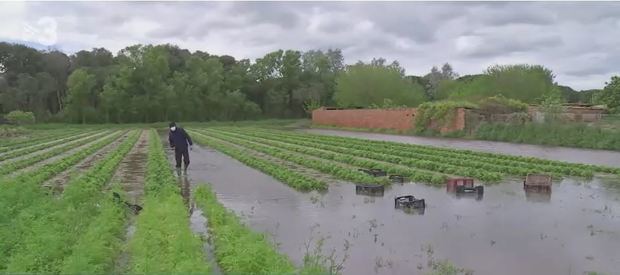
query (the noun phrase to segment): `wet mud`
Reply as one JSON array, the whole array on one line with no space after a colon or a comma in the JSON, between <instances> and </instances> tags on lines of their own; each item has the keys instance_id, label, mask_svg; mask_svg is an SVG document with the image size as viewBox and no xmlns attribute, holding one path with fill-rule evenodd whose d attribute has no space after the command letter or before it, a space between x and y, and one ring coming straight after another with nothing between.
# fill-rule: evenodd
<instances>
[{"instance_id":1,"label":"wet mud","mask_svg":"<svg viewBox=\"0 0 620 275\"><path fill-rule=\"evenodd\" d=\"M224 274L223 273L216 262L213 248L209 242L209 232L207 228L207 223L208 221L200 208L195 207L193 204L190 211L190 228L193 233L201 237L203 241L203 251L206 256L206 259L209 263L211 267L211 274L216 275Z\"/></svg>"},{"instance_id":2,"label":"wet mud","mask_svg":"<svg viewBox=\"0 0 620 275\"><path fill-rule=\"evenodd\" d=\"M464 149L494 153L522 156L527 156L545 159L569 162L620 167L620 152L604 150L596 150L560 147L520 144L490 141L471 140L409 136L383 134L321 129L304 129L298 131L317 134L359 138L363 139L396 142L459 149Z\"/></svg>"},{"instance_id":3,"label":"wet mud","mask_svg":"<svg viewBox=\"0 0 620 275\"><path fill-rule=\"evenodd\" d=\"M148 155L148 149L149 135L147 131L141 131L139 138L134 146L121 162L112 178L111 183L118 183L127 196L127 202L134 204L140 204L140 201L144 193L144 184Z\"/></svg>"},{"instance_id":4,"label":"wet mud","mask_svg":"<svg viewBox=\"0 0 620 275\"><path fill-rule=\"evenodd\" d=\"M113 184L118 184L125 193L127 202L131 204L142 205L141 201L144 193L144 184L148 155L149 131L141 131L139 138L134 146L121 162L110 182ZM115 269L117 273L126 273L130 258L129 254L125 247L115 262ZM125 245L131 240L136 230L136 216L133 214L129 214L124 239Z\"/></svg>"},{"instance_id":5,"label":"wet mud","mask_svg":"<svg viewBox=\"0 0 620 275\"><path fill-rule=\"evenodd\" d=\"M497 185L486 186L482 197L467 195L458 196L445 188L408 183L393 185L385 189L383 196L357 195L355 185L346 183L332 183L327 194L298 192L268 176L218 152L207 148L195 146L190 155L192 161L187 175L191 190L196 184L210 183L222 204L237 213L253 229L270 234L279 245L279 249L300 265L307 250L307 241L324 238L323 253L329 255L334 248L336 262L345 258L342 274L421 274L431 271L434 261L447 260L455 266L471 270L476 274L581 274L590 270L611 274L620 270L620 258L617 253L620 242L620 180L616 178L595 178L589 182L567 179L553 184L551 192L525 192L521 179L511 179ZM426 207L423 212L395 208L394 198L403 195L413 195L426 200Z\"/></svg>"}]
</instances>

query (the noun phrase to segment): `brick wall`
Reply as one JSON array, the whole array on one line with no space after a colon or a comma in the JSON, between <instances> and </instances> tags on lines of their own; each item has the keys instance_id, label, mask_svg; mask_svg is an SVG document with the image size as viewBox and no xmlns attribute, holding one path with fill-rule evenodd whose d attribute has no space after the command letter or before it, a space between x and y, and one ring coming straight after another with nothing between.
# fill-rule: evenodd
<instances>
[{"instance_id":1,"label":"brick wall","mask_svg":"<svg viewBox=\"0 0 620 275\"><path fill-rule=\"evenodd\" d=\"M313 111L312 116L312 120L313 124L334 126L356 128L383 129L390 129L403 131L411 129L413 125L413 121L415 114L415 108L397 109L355 109L331 110L322 108Z\"/></svg>"},{"instance_id":2,"label":"brick wall","mask_svg":"<svg viewBox=\"0 0 620 275\"><path fill-rule=\"evenodd\" d=\"M312 120L313 124L353 128L380 129L389 129L401 131L405 131L413 129L416 112L416 108L388 109L353 109L333 110L321 108L313 111L312 116ZM465 127L465 109L459 108L455 110L456 114L453 121L440 128L432 123L429 125L443 133L446 133L458 130L463 130Z\"/></svg>"}]
</instances>

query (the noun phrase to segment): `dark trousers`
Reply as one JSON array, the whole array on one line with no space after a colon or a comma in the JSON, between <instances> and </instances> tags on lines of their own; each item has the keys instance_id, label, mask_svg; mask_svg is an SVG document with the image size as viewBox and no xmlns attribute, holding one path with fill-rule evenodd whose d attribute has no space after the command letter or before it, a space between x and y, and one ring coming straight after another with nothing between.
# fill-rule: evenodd
<instances>
[{"instance_id":1,"label":"dark trousers","mask_svg":"<svg viewBox=\"0 0 620 275\"><path fill-rule=\"evenodd\" d=\"M185 168L186 170L190 162L188 148L180 149L176 149L175 147L175 152L176 168L181 168L181 160L183 157L183 161L185 165Z\"/></svg>"}]
</instances>

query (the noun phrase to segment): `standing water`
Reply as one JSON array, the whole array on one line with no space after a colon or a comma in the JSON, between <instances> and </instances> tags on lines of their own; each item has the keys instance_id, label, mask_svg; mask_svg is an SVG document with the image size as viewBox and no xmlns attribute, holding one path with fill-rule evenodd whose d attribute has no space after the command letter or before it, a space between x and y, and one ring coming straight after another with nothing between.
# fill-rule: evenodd
<instances>
[{"instance_id":1,"label":"standing water","mask_svg":"<svg viewBox=\"0 0 620 275\"><path fill-rule=\"evenodd\" d=\"M193 184L211 183L221 202L239 215L254 229L271 235L280 246L280 251L290 256L297 264L301 264L306 248L305 243L311 239L326 238L323 254L329 254L334 248L339 261L348 254L342 274L401 274L424 273L429 271L429 261L449 260L455 266L472 270L477 274L580 274L587 271L613 273L620 269L620 259L616 250L620 245L620 185L617 179L596 178L586 184L570 178L554 184L551 193L526 193L517 179L486 187L483 198L457 197L444 189L417 184L396 184L387 189L383 197L356 196L355 185L348 183L333 183L326 194L301 193L216 151L197 147L191 154L192 161L188 176ZM394 197L409 194L426 199L427 207L424 213L407 213L394 208ZM345 242L351 246L345 250Z\"/></svg>"}]
</instances>

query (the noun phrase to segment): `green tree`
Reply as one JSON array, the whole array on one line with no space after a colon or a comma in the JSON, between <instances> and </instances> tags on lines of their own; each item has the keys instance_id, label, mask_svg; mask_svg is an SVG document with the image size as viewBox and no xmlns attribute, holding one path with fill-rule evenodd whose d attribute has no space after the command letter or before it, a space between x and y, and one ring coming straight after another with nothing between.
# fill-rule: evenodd
<instances>
[{"instance_id":1,"label":"green tree","mask_svg":"<svg viewBox=\"0 0 620 275\"><path fill-rule=\"evenodd\" d=\"M432 67L430 73L424 76L424 78L426 85L424 86L427 97L432 100L441 99L447 98L446 92L446 86L451 85L453 80L457 78L458 74L454 71L452 67L449 63L445 63L440 70L435 66Z\"/></svg>"},{"instance_id":2,"label":"green tree","mask_svg":"<svg viewBox=\"0 0 620 275\"><path fill-rule=\"evenodd\" d=\"M67 83L68 89L67 110L73 120L82 123L87 123L87 115L93 108L91 98L96 82L95 77L82 69L78 69L70 75Z\"/></svg>"},{"instance_id":3,"label":"green tree","mask_svg":"<svg viewBox=\"0 0 620 275\"><path fill-rule=\"evenodd\" d=\"M349 66L337 79L337 84L334 99L340 106L351 107L357 106L366 107L373 105L382 106L388 98L393 104L400 106L416 106L424 101L424 91L422 87L405 79L401 72L400 68L390 67L380 64L359 64Z\"/></svg>"},{"instance_id":4,"label":"green tree","mask_svg":"<svg viewBox=\"0 0 620 275\"><path fill-rule=\"evenodd\" d=\"M543 99L541 102L542 111L544 112L545 118L544 116L546 122L552 122L557 121L562 117L560 117L563 110L562 104L564 103L561 90L557 87L543 95Z\"/></svg>"},{"instance_id":5,"label":"green tree","mask_svg":"<svg viewBox=\"0 0 620 275\"><path fill-rule=\"evenodd\" d=\"M606 86L604 88L601 92L597 94L596 98L598 103L604 104L613 112L620 112L620 76L612 76L610 81L606 82Z\"/></svg>"},{"instance_id":6,"label":"green tree","mask_svg":"<svg viewBox=\"0 0 620 275\"><path fill-rule=\"evenodd\" d=\"M488 68L484 74L462 77L456 80L456 84L450 87L451 91L443 91L439 94L449 94L449 99L454 100L464 100L473 102L477 102L485 98L502 95L508 98L515 99L528 103L539 103L543 99L543 95L548 94L555 86L554 81L554 76L550 70L542 66L536 65L496 65Z\"/></svg>"}]
</instances>

